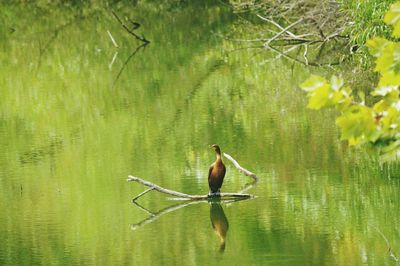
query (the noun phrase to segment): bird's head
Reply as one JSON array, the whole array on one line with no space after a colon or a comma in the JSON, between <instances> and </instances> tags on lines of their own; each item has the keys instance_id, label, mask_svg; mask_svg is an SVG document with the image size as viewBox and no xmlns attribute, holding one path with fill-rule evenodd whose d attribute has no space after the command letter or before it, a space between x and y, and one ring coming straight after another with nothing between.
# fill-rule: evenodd
<instances>
[{"instance_id":1,"label":"bird's head","mask_svg":"<svg viewBox=\"0 0 400 266\"><path fill-rule=\"evenodd\" d=\"M217 154L221 154L221 152L220 147L216 144L212 144L214 145L210 145L210 149L211 147Z\"/></svg>"}]
</instances>

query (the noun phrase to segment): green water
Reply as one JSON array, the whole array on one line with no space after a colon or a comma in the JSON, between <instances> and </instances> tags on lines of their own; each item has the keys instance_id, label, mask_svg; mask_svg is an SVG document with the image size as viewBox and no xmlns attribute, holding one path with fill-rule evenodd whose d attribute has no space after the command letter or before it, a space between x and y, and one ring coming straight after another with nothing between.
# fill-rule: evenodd
<instances>
[{"instance_id":1,"label":"green water","mask_svg":"<svg viewBox=\"0 0 400 266\"><path fill-rule=\"evenodd\" d=\"M311 73L317 71L281 59L269 61L273 56L264 51L248 49L233 51L235 44L218 36L242 26L241 19L219 1L166 2L160 1L141 1L133 3L51 6L46 3L10 5L0 4L0 211L0 264L89 265L297 265L393 265L400 256L400 184L395 171L382 167L364 152L348 148L339 141L333 112L313 112L306 109L306 98L297 85ZM142 209L129 201L145 189L142 185L125 182L130 173L165 187L192 194L208 193L207 171L215 156L207 146L217 142L222 149L260 177L260 181L247 192L258 196L250 200L216 203L201 202L169 208L181 203L167 199L165 195L152 192L137 200ZM127 16L143 24L137 31L152 42L133 53L141 43L123 29L111 13L111 8L122 17ZM226 159L227 173L222 192L237 192L251 179L240 174ZM119 47L114 46L107 32L111 33Z\"/></svg>"}]
</instances>

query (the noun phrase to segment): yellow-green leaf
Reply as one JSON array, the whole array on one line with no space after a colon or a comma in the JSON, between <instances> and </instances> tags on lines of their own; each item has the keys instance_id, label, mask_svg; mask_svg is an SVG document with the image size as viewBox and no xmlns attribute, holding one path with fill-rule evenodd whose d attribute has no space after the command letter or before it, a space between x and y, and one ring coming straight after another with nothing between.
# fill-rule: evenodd
<instances>
[{"instance_id":1,"label":"yellow-green leaf","mask_svg":"<svg viewBox=\"0 0 400 266\"><path fill-rule=\"evenodd\" d=\"M319 109L328 105L329 103L330 90L329 85L325 83L321 86L317 88L311 93L308 105L307 107L311 109Z\"/></svg>"},{"instance_id":2,"label":"yellow-green leaf","mask_svg":"<svg viewBox=\"0 0 400 266\"><path fill-rule=\"evenodd\" d=\"M391 43L391 42L384 38L378 37L374 37L376 38L370 39L368 40L366 44L369 50L369 53L375 57L378 57L382 55L384 49L387 45Z\"/></svg>"},{"instance_id":3,"label":"yellow-green leaf","mask_svg":"<svg viewBox=\"0 0 400 266\"><path fill-rule=\"evenodd\" d=\"M310 77L304 82L300 85L301 89L305 90L303 91L311 92L322 86L323 86L327 83L326 79L320 76L314 75L313 75Z\"/></svg>"},{"instance_id":4,"label":"yellow-green leaf","mask_svg":"<svg viewBox=\"0 0 400 266\"><path fill-rule=\"evenodd\" d=\"M384 18L384 22L388 24L393 26L394 28L392 35L396 37L400 37L400 2L398 2L393 4L392 4L389 11L385 14Z\"/></svg>"}]
</instances>

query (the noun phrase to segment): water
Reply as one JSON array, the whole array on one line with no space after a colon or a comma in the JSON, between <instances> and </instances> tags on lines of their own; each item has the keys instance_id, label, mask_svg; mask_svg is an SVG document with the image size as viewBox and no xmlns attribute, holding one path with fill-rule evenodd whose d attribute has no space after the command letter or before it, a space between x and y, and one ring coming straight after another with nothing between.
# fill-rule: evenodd
<instances>
[{"instance_id":1,"label":"water","mask_svg":"<svg viewBox=\"0 0 400 266\"><path fill-rule=\"evenodd\" d=\"M297 85L313 72L322 70L310 69L279 59L269 61L273 56L264 51L246 49L233 51L237 46L219 36L241 25L238 18L221 2L188 3L150 1L137 3L118 3L107 7L97 4L69 6L37 4L1 5L0 126L0 239L0 265L30 264L149 265L153 264L312 265L394 264L400 254L399 209L399 182L394 171L383 168L363 151L349 149L338 140L338 132L334 124L335 112L314 112L306 109L306 98ZM152 191L138 200L142 208L130 203L131 198L145 190L141 185L125 182L130 173L165 187L192 194L208 193L207 171L215 156L207 145L217 143L242 165L260 176L260 181L248 191L258 197L250 200L216 203L201 202L173 207L181 202L167 200L166 196ZM152 42L133 53L141 43L121 27L111 13L111 8L122 17L127 16L143 24L137 31ZM227 171L223 192L239 191L251 179L240 174L226 159ZM106 31L111 33L119 47L114 46ZM389 245L395 257L390 256Z\"/></svg>"}]
</instances>

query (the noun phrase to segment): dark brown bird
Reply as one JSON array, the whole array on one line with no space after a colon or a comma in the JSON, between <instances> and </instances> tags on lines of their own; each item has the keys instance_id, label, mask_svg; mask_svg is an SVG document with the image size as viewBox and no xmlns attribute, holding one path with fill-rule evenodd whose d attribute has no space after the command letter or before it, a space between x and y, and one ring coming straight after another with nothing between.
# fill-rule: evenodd
<instances>
[{"instance_id":1,"label":"dark brown bird","mask_svg":"<svg viewBox=\"0 0 400 266\"><path fill-rule=\"evenodd\" d=\"M211 165L209 169L208 180L210 191L210 195L213 194L218 194L220 193L220 189L223 183L223 181L226 171L225 165L223 164L221 156L221 151L219 146L215 144L214 144L210 147L215 150L216 154L216 158L215 162Z\"/></svg>"}]
</instances>

